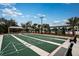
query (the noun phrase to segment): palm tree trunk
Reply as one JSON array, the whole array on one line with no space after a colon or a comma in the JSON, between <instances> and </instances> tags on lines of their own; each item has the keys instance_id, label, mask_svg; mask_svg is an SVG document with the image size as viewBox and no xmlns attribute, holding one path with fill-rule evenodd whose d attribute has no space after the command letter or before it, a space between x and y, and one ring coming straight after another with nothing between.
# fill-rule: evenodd
<instances>
[{"instance_id":1,"label":"palm tree trunk","mask_svg":"<svg viewBox=\"0 0 79 59\"><path fill-rule=\"evenodd\" d=\"M75 33L74 27L73 25L72 34L74 37Z\"/></svg>"}]
</instances>

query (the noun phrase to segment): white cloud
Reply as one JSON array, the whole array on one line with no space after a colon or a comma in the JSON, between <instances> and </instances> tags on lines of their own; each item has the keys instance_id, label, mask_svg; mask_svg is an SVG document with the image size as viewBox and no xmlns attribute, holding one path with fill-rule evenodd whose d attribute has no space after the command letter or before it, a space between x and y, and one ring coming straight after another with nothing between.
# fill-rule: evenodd
<instances>
[{"instance_id":1,"label":"white cloud","mask_svg":"<svg viewBox=\"0 0 79 59\"><path fill-rule=\"evenodd\" d=\"M59 20L55 20L55 21L52 22L54 23L59 23L60 21Z\"/></svg>"},{"instance_id":2,"label":"white cloud","mask_svg":"<svg viewBox=\"0 0 79 59\"><path fill-rule=\"evenodd\" d=\"M64 3L68 5L72 3Z\"/></svg>"},{"instance_id":3,"label":"white cloud","mask_svg":"<svg viewBox=\"0 0 79 59\"><path fill-rule=\"evenodd\" d=\"M0 5L1 5L5 7L11 7L16 4L14 3L0 3Z\"/></svg>"},{"instance_id":4,"label":"white cloud","mask_svg":"<svg viewBox=\"0 0 79 59\"><path fill-rule=\"evenodd\" d=\"M36 16L33 16L35 19L39 17Z\"/></svg>"},{"instance_id":5,"label":"white cloud","mask_svg":"<svg viewBox=\"0 0 79 59\"><path fill-rule=\"evenodd\" d=\"M14 7L12 7L13 10L18 10Z\"/></svg>"},{"instance_id":6,"label":"white cloud","mask_svg":"<svg viewBox=\"0 0 79 59\"><path fill-rule=\"evenodd\" d=\"M42 17L40 16L46 17L46 15L44 14L37 14L37 16Z\"/></svg>"},{"instance_id":7,"label":"white cloud","mask_svg":"<svg viewBox=\"0 0 79 59\"><path fill-rule=\"evenodd\" d=\"M55 20L54 22L53 20L52 26L61 26L66 25L67 20Z\"/></svg>"},{"instance_id":8,"label":"white cloud","mask_svg":"<svg viewBox=\"0 0 79 59\"><path fill-rule=\"evenodd\" d=\"M4 14L1 15L5 16L3 15L10 16L21 16L22 14L22 13L17 11L15 7L11 8L6 8L2 9L2 13Z\"/></svg>"},{"instance_id":9,"label":"white cloud","mask_svg":"<svg viewBox=\"0 0 79 59\"><path fill-rule=\"evenodd\" d=\"M31 16L29 15L24 16L28 18Z\"/></svg>"},{"instance_id":10,"label":"white cloud","mask_svg":"<svg viewBox=\"0 0 79 59\"><path fill-rule=\"evenodd\" d=\"M25 17L23 14L22 17Z\"/></svg>"},{"instance_id":11,"label":"white cloud","mask_svg":"<svg viewBox=\"0 0 79 59\"><path fill-rule=\"evenodd\" d=\"M65 21L65 23L69 21L67 20L63 20L64 23Z\"/></svg>"},{"instance_id":12,"label":"white cloud","mask_svg":"<svg viewBox=\"0 0 79 59\"><path fill-rule=\"evenodd\" d=\"M7 14L2 14L3 17L7 16L5 15Z\"/></svg>"},{"instance_id":13,"label":"white cloud","mask_svg":"<svg viewBox=\"0 0 79 59\"><path fill-rule=\"evenodd\" d=\"M46 21L48 19L46 18L42 19Z\"/></svg>"},{"instance_id":14,"label":"white cloud","mask_svg":"<svg viewBox=\"0 0 79 59\"><path fill-rule=\"evenodd\" d=\"M17 9L16 8L14 5L16 4L14 3L0 3L0 5L4 6L4 8L0 10L2 12L2 16L16 16L14 17L19 16L23 16L23 14Z\"/></svg>"}]
</instances>

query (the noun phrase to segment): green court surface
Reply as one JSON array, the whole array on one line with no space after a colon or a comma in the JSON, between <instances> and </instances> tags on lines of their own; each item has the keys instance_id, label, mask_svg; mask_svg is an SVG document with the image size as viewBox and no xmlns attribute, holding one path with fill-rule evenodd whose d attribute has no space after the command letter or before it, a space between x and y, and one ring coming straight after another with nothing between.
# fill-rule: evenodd
<instances>
[{"instance_id":1,"label":"green court surface","mask_svg":"<svg viewBox=\"0 0 79 59\"><path fill-rule=\"evenodd\" d=\"M58 47L57 45L51 44L37 40L29 38L30 37L26 37L19 35L14 35L16 36L23 40L27 42L40 48L50 53Z\"/></svg>"},{"instance_id":2,"label":"green court surface","mask_svg":"<svg viewBox=\"0 0 79 59\"><path fill-rule=\"evenodd\" d=\"M32 50L25 46L14 38L10 35L4 35L3 40L2 47L0 53L0 55L5 56L37 56L39 55Z\"/></svg>"},{"instance_id":3,"label":"green court surface","mask_svg":"<svg viewBox=\"0 0 79 59\"><path fill-rule=\"evenodd\" d=\"M39 54L34 51L33 50L29 48L31 46L27 47L28 46L26 46L15 38L13 37L9 34L10 35L6 34L8 35L4 35L3 38L1 49L0 54L2 56L39 56ZM56 40L60 38L55 38L54 36L54 38L51 36L47 36L36 34L24 34L20 35L18 34L13 35L20 39L26 42L28 42L28 43L33 45L49 53L49 54L54 51L58 46L59 48L59 45L47 43L48 42L40 41L40 40L44 40L53 42L61 44L65 42L66 41L62 41L65 39L60 40ZM41 39L39 40L33 39L36 38ZM33 38L29 38L32 37L33 37ZM22 36L23 35L25 36ZM39 50L39 52L40 52L40 51Z\"/></svg>"},{"instance_id":4,"label":"green court surface","mask_svg":"<svg viewBox=\"0 0 79 59\"><path fill-rule=\"evenodd\" d=\"M33 34L34 35L30 34L23 34L25 35L37 38L44 40L50 41L62 44L63 43L65 42L63 40L65 39L60 40L56 40L61 38L57 38L50 36L39 35Z\"/></svg>"}]
</instances>

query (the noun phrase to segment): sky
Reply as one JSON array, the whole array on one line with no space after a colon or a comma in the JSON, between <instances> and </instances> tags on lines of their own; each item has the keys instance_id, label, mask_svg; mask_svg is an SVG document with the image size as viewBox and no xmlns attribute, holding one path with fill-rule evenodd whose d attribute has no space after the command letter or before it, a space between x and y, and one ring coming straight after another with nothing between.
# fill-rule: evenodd
<instances>
[{"instance_id":1,"label":"sky","mask_svg":"<svg viewBox=\"0 0 79 59\"><path fill-rule=\"evenodd\" d=\"M72 17L79 17L79 4L77 3L74 4L70 3L13 3L15 4L9 3L4 4L6 3L0 3L0 17L5 17L7 19L11 19L11 18L17 21L15 22L18 22L19 26L21 23L25 23L29 21L32 21L32 23L36 23L41 24L40 16L44 16L43 21L43 23L46 23L51 25L52 26L64 25L67 21L67 19L71 18Z\"/></svg>"}]
</instances>

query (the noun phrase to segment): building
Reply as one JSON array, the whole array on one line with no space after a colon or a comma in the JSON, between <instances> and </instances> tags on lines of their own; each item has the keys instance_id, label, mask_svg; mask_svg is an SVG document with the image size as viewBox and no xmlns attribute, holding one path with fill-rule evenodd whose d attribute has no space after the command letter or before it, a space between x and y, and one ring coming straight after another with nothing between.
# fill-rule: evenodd
<instances>
[{"instance_id":1,"label":"building","mask_svg":"<svg viewBox=\"0 0 79 59\"><path fill-rule=\"evenodd\" d=\"M8 27L8 33L20 33L24 31L24 28L23 28L19 26L12 26Z\"/></svg>"}]
</instances>

